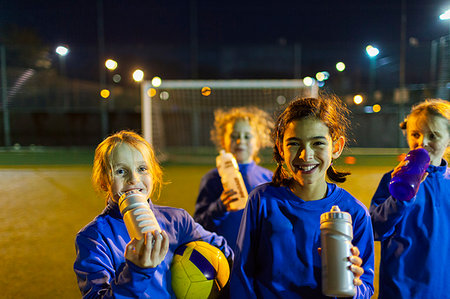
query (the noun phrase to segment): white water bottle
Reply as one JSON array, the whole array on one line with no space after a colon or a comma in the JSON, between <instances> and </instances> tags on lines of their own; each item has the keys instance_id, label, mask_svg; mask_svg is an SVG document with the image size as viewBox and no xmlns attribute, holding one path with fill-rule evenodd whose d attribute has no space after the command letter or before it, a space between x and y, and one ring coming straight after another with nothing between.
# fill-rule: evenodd
<instances>
[{"instance_id":1,"label":"white water bottle","mask_svg":"<svg viewBox=\"0 0 450 299\"><path fill-rule=\"evenodd\" d=\"M161 229L152 210L150 208L147 198L141 193L135 190L124 193L119 199L119 208L126 226L128 232L131 239L135 238L139 240L142 239L147 232L152 232L156 230L161 233Z\"/></svg>"},{"instance_id":2,"label":"white water bottle","mask_svg":"<svg viewBox=\"0 0 450 299\"><path fill-rule=\"evenodd\" d=\"M354 275L350 269L351 263L348 258L352 255L351 253L353 234L351 214L345 212L341 212L338 206L334 205L330 211L322 214L320 218L321 241L322 277L322 291L326 296L337 297L350 297L354 296L356 292L356 288L353 283Z\"/></svg>"},{"instance_id":3,"label":"white water bottle","mask_svg":"<svg viewBox=\"0 0 450 299\"><path fill-rule=\"evenodd\" d=\"M236 197L239 198L235 201L230 203L230 208L234 210L239 210L244 209L248 199L248 193L237 163L235 157L230 153L225 152L225 150L221 150L219 155L217 156L216 161L217 168L220 176L222 184L225 190L231 189L237 192Z\"/></svg>"}]
</instances>

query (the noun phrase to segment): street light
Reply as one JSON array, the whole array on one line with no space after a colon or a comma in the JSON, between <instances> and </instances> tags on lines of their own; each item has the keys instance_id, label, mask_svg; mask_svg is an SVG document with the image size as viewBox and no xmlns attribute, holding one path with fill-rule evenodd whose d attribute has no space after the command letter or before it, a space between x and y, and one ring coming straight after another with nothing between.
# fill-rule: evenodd
<instances>
[{"instance_id":1,"label":"street light","mask_svg":"<svg viewBox=\"0 0 450 299\"><path fill-rule=\"evenodd\" d=\"M379 49L371 45L367 45L365 50L366 50L367 55L369 56L370 62L369 84L369 93L370 97L373 97L373 95L375 84L375 80L376 62L376 58L379 53L380 53Z\"/></svg>"}]
</instances>

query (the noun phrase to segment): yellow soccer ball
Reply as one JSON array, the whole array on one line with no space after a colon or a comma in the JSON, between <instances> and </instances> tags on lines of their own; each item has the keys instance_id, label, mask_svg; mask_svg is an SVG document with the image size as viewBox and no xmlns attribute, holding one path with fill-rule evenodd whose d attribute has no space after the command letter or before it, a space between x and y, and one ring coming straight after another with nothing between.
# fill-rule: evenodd
<instances>
[{"instance_id":1,"label":"yellow soccer ball","mask_svg":"<svg viewBox=\"0 0 450 299\"><path fill-rule=\"evenodd\" d=\"M227 284L230 274L230 270L228 262L224 254L218 248L203 241L195 241L180 246L174 253L171 266L172 284L172 288L177 298L207 298L212 294L216 294Z\"/></svg>"}]
</instances>

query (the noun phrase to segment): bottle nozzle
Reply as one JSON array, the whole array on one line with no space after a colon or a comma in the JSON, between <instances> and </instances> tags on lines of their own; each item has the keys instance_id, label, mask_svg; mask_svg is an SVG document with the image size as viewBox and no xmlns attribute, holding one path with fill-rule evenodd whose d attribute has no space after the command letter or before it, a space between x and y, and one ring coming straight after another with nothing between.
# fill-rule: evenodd
<instances>
[{"instance_id":1,"label":"bottle nozzle","mask_svg":"<svg viewBox=\"0 0 450 299\"><path fill-rule=\"evenodd\" d=\"M335 205L333 206L332 207L330 211L333 212L340 212L340 210L339 206Z\"/></svg>"}]
</instances>

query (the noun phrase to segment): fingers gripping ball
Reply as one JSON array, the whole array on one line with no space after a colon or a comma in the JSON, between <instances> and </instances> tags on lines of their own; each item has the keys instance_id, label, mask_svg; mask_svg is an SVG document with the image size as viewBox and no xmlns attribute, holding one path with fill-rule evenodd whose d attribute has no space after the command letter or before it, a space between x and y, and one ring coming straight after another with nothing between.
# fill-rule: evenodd
<instances>
[{"instance_id":1,"label":"fingers gripping ball","mask_svg":"<svg viewBox=\"0 0 450 299\"><path fill-rule=\"evenodd\" d=\"M200 241L194 241L181 246L175 251L173 258L171 267L172 283L173 290L177 298L208 298L211 294L216 294L227 284L230 274L230 270L228 262L224 254L217 248L206 242Z\"/></svg>"}]
</instances>

